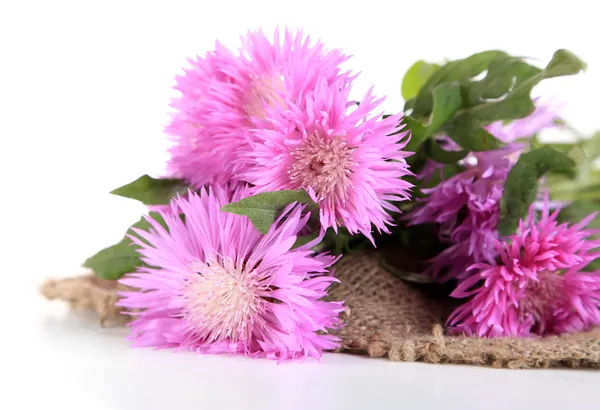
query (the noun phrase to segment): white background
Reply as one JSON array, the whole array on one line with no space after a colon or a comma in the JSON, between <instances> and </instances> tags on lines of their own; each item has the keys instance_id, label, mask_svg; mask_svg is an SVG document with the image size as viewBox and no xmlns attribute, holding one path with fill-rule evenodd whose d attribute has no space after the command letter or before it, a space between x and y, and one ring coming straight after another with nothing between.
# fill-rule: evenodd
<instances>
[{"instance_id":1,"label":"white background","mask_svg":"<svg viewBox=\"0 0 600 410\"><path fill-rule=\"evenodd\" d=\"M404 71L417 59L459 58L486 49L499 48L514 54L539 58L544 65L558 47L570 48L590 65L586 75L553 81L536 92L565 103L562 114L584 133L600 128L597 99L600 83L597 14L589 1L361 1L145 1L50 1L0 0L0 241L2 325L0 336L0 408L95 409L318 409L391 409L598 408L596 394L600 373L587 371L502 371L469 367L398 363L337 355L325 355L323 363L285 364L226 357L212 357L128 349L123 329L101 329L89 318L70 314L62 304L45 302L36 292L42 279L82 273L81 262L96 251L119 240L127 226L145 210L137 203L109 195L109 191L145 173L161 174L166 156L167 140L163 134L174 77L189 57L208 51L216 39L235 47L239 33L261 27L271 33L277 24L300 27L313 36L354 56L348 66L363 73L355 88L358 94L374 83L377 93L389 95L384 107L390 112L401 110L400 83Z\"/></svg>"}]
</instances>

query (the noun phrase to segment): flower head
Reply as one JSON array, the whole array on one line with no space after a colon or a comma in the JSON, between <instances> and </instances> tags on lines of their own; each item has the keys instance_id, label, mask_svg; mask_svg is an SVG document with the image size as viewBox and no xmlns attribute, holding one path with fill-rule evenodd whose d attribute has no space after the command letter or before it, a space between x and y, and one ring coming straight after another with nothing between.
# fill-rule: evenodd
<instances>
[{"instance_id":1,"label":"flower head","mask_svg":"<svg viewBox=\"0 0 600 410\"><path fill-rule=\"evenodd\" d=\"M470 275L466 268L474 263L481 262L493 263L497 255L494 243L498 238L497 227L499 216L499 206L505 181L511 165L505 158L500 157L488 162L487 168L481 168L477 163L467 164L464 171L442 182L432 189L422 189L427 196L424 204L409 215L411 225L427 223L438 223L440 240L450 245L432 260L426 271L441 283L451 279L461 280Z\"/></svg>"},{"instance_id":2,"label":"flower head","mask_svg":"<svg viewBox=\"0 0 600 410\"><path fill-rule=\"evenodd\" d=\"M453 331L473 335L494 337L501 336L528 336L532 334L543 335L589 329L593 325L600 324L600 272L581 272L582 268L600 255L600 240L592 237L599 232L584 228L596 215L591 215L576 225L558 224L556 220L559 211L549 214L547 200L540 220L536 221L535 211L532 205L527 221L520 221L519 231L506 242L497 241L495 245L499 256L498 264L481 263L475 264L468 268L476 273L460 283L452 295L459 298L473 297L453 313L448 321Z\"/></svg>"},{"instance_id":3,"label":"flower head","mask_svg":"<svg viewBox=\"0 0 600 410\"><path fill-rule=\"evenodd\" d=\"M314 255L310 249L319 239L292 250L299 230L305 226L309 215L302 216L300 207L288 207L266 235L261 235L245 217L220 211L222 206L245 196L246 188L240 188L231 195L219 187L198 194L189 193L188 199L178 198L172 201L173 212L161 212L166 228L154 219L148 219L152 227L150 233L138 229L132 239L140 247L139 251L147 266L139 268L137 273L127 275L121 282L140 290L136 292L124 292L120 304L137 317L131 324L132 330L130 338L139 346L170 347L207 353L238 353L257 357L264 356L281 360L311 356L319 358L322 350L336 348L339 340L325 331L338 325L338 313L343 310L342 303L322 301L330 284L336 280L326 271L336 259L326 254ZM177 209L183 214L185 221L176 213Z\"/></svg>"},{"instance_id":4,"label":"flower head","mask_svg":"<svg viewBox=\"0 0 600 410\"><path fill-rule=\"evenodd\" d=\"M469 153L461 162L463 171L441 182L432 188L422 190L427 196L423 200L423 205L409 215L410 224L439 223L440 240L448 244L447 248L431 260L427 272L441 282L453 279L461 280L472 275L466 268L475 263L492 263L498 255L494 243L498 240L497 227L504 184L510 170L526 145L517 141L519 138L530 137L539 131L553 125L556 115L548 106L539 105L530 116L509 123L495 122L486 127L487 131L505 143L504 147L493 150ZM436 172L441 172L445 165L429 160L418 177L427 183ZM447 137L441 136L439 140L444 149L448 151L460 150L459 146Z\"/></svg>"},{"instance_id":5,"label":"flower head","mask_svg":"<svg viewBox=\"0 0 600 410\"><path fill-rule=\"evenodd\" d=\"M193 61L182 77L178 77L176 88L182 95L172 103L176 111L167 131L173 138L175 143L171 150L170 172L176 176L183 178L198 186L208 183L225 183L233 178L237 179L238 166L237 157L246 145L246 132L255 126L256 118L265 118L267 106L281 106L288 99L302 105L302 97L309 90L313 89L318 81L333 83L340 75L340 64L348 58L338 50L327 51L319 41L311 45L310 39L299 32L294 35L287 30L281 39L277 29L272 42L261 31L249 32L243 39L239 55L217 43L214 51Z\"/></svg>"},{"instance_id":6,"label":"flower head","mask_svg":"<svg viewBox=\"0 0 600 410\"><path fill-rule=\"evenodd\" d=\"M401 118L397 115L381 120L381 114L373 115L372 111L382 102L375 99L369 91L358 106L349 102L350 84L344 79L332 86L321 80L312 92L306 95L304 108L290 102L287 110L273 108L268 111L268 119L260 123L260 127L252 132L254 142L252 148L244 157L247 166L243 178L256 186L256 192L296 189L304 188L320 205L320 220L322 228L345 226L350 233L361 232L372 240L371 225L387 233L386 225L393 223L388 211L399 211L392 201L408 200L411 184L401 178L410 174L405 158L411 154L402 150L408 141L407 132L400 132L398 126Z\"/></svg>"}]
</instances>

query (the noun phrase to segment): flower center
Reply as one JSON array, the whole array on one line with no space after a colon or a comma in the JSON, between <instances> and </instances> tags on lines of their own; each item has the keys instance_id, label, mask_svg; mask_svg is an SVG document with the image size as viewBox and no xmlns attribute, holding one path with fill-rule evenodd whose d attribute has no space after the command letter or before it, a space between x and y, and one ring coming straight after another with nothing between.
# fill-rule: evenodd
<instances>
[{"instance_id":1,"label":"flower center","mask_svg":"<svg viewBox=\"0 0 600 410\"><path fill-rule=\"evenodd\" d=\"M553 308L562 296L563 277L557 272L551 272L543 271L537 273L538 281L530 280L525 290L525 293L519 302L520 321L533 321L532 332L541 335L548 331L552 323L554 312Z\"/></svg>"},{"instance_id":2,"label":"flower center","mask_svg":"<svg viewBox=\"0 0 600 410\"><path fill-rule=\"evenodd\" d=\"M266 118L266 113L265 106L273 106L280 105L284 103L285 84L283 78L278 72L274 74L265 74L254 77L251 82L249 91L245 94L244 109L247 115L251 117Z\"/></svg>"},{"instance_id":3,"label":"flower center","mask_svg":"<svg viewBox=\"0 0 600 410\"><path fill-rule=\"evenodd\" d=\"M324 138L316 134L311 134L305 139L304 144L291 153L295 160L288 172L291 181L300 187L311 187L320 200L332 195L343 201L347 200L348 190L352 183L351 178L352 168L358 163L354 161L352 154L355 148L349 147L341 137L332 137Z\"/></svg>"},{"instance_id":4,"label":"flower center","mask_svg":"<svg viewBox=\"0 0 600 410\"><path fill-rule=\"evenodd\" d=\"M214 260L206 262L195 262L190 265L191 269L198 274L192 276L186 287L185 298L186 302L185 311L186 317L194 326L200 337L210 342L229 340L234 342L250 340L254 325L262 321L261 317L264 307L264 302L258 294L262 288L256 277L255 272L240 268L230 259L225 259L221 262Z\"/></svg>"}]
</instances>

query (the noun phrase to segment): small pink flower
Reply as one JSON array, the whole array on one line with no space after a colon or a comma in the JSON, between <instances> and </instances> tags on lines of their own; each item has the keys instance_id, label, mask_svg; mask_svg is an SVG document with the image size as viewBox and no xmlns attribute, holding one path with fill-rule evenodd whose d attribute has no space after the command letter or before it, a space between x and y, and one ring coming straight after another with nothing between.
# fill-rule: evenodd
<instances>
[{"instance_id":1,"label":"small pink flower","mask_svg":"<svg viewBox=\"0 0 600 410\"><path fill-rule=\"evenodd\" d=\"M266 107L282 105L288 99L301 105L303 95L314 88L319 80L332 84L340 74L340 64L348 58L338 50L327 51L320 42L313 43L300 32L293 34L287 30L281 39L277 29L272 42L261 32L249 32L242 40L242 47L238 53L234 53L217 43L213 52L190 62L191 68L185 70L184 75L177 78L176 88L182 95L172 102L176 112L166 131L173 137L175 145L171 148L170 173L177 177L184 178L195 186L213 183L223 184L237 178L239 153L245 149L248 129L255 128L255 119L265 117Z\"/></svg>"},{"instance_id":2,"label":"small pink flower","mask_svg":"<svg viewBox=\"0 0 600 410\"><path fill-rule=\"evenodd\" d=\"M304 189L320 204L320 219L322 228L345 226L351 234L359 232L371 239L372 224L379 231L389 232L386 226L392 224L393 219L388 212L398 212L397 207L391 202L407 200L412 184L401 178L411 174L405 159L411 154L402 150L408 141L407 132L400 132L398 126L401 118L397 115L381 120L381 114L372 114L382 100L376 100L369 91L358 106L349 100L350 86L346 78L331 86L325 81L320 81L312 92L307 93L304 108L290 101L289 108L285 110L274 108L268 110L267 120L261 122L258 129L253 130L253 148L243 156L246 171L242 177L255 186L257 192Z\"/></svg>"},{"instance_id":3,"label":"small pink flower","mask_svg":"<svg viewBox=\"0 0 600 410\"><path fill-rule=\"evenodd\" d=\"M310 248L318 243L321 238L292 250L299 231L306 225L309 215L302 216L300 207L288 207L266 235L261 235L245 217L223 212L220 207L246 196L246 188L240 188L231 195L223 189L216 187L208 191L202 189L199 194L190 192L187 199L179 198L172 200L172 212L161 212L168 229L149 217L152 228L149 233L138 229L132 239L140 247L139 251L146 266L122 279L120 283L140 289L135 292L123 292L120 305L130 309L130 314L137 317L131 324L131 338L135 345L196 351L200 353L228 353L285 360L310 356L320 358L321 351L338 347L338 339L326 332L339 324L338 315L343 309L342 303L323 301L329 285L337 280L326 272L336 259L326 254L314 255ZM183 212L184 220L177 215L177 211Z\"/></svg>"},{"instance_id":4,"label":"small pink flower","mask_svg":"<svg viewBox=\"0 0 600 410\"><path fill-rule=\"evenodd\" d=\"M485 168L477 166L467 166L466 170L442 182L434 188L421 190L428 195L423 201L423 206L419 207L408 216L411 225L430 223L438 223L440 240L449 244L447 248L431 260L426 272L438 281L443 282L453 279L462 280L470 275L466 268L474 263L481 262L493 263L498 255L493 243L498 239L497 228L499 217L499 206L505 181L511 165L506 159L499 158Z\"/></svg>"},{"instance_id":5,"label":"small pink flower","mask_svg":"<svg viewBox=\"0 0 600 410\"><path fill-rule=\"evenodd\" d=\"M423 204L407 216L411 225L430 223L438 224L440 240L449 246L431 260L426 273L441 282L455 279L462 280L472 275L466 268L475 263L492 263L498 257L494 244L498 239L497 226L499 219L499 207L504 185L509 172L525 146L517 140L532 136L541 130L553 126L557 114L548 106L540 104L530 116L505 124L499 121L486 126L487 131L508 145L495 150L469 153L462 161L464 171L442 181L432 188L421 190L428 196L421 200ZM442 172L444 165L430 159L419 174L419 178L427 184L436 173ZM446 136L437 138L446 151L457 151L461 148Z\"/></svg>"},{"instance_id":6,"label":"small pink flower","mask_svg":"<svg viewBox=\"0 0 600 410\"><path fill-rule=\"evenodd\" d=\"M532 205L527 222L520 221L519 233L511 236L508 242L497 241L495 245L500 259L498 264L480 263L472 265L469 269L475 271L473 275L461 282L451 296L459 298L472 298L453 312L448 321L453 332L486 337L543 335L584 330L600 323L600 272L581 272L582 268L600 256L600 240L591 237L599 232L583 228L596 216L591 215L575 225L559 224L555 221L559 210L550 215L547 200L541 218L538 222Z\"/></svg>"}]
</instances>

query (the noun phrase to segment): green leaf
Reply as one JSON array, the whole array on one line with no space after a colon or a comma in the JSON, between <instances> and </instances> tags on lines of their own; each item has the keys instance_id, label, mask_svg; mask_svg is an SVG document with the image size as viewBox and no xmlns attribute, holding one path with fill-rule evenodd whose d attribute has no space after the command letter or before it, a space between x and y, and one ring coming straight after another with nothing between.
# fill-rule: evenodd
<instances>
[{"instance_id":1,"label":"green leaf","mask_svg":"<svg viewBox=\"0 0 600 410\"><path fill-rule=\"evenodd\" d=\"M145 218L142 218L129 228L126 235L116 244L100 251L96 254L85 261L82 265L92 270L99 277L108 280L116 280L123 276L124 274L134 272L137 268L143 264L137 251L139 247L133 244L131 240L127 235L136 235L132 229L135 228L147 231L151 225ZM162 226L167 228L163 218L157 212L150 212L149 216L153 219L159 222Z\"/></svg>"},{"instance_id":2,"label":"green leaf","mask_svg":"<svg viewBox=\"0 0 600 410\"><path fill-rule=\"evenodd\" d=\"M401 91L403 99L406 101L416 96L420 89L434 72L438 70L440 66L436 64L430 64L420 60L415 63L409 68L404 77L402 82Z\"/></svg>"},{"instance_id":3,"label":"green leaf","mask_svg":"<svg viewBox=\"0 0 600 410\"><path fill-rule=\"evenodd\" d=\"M577 201L561 210L557 218L560 223L577 223L594 212L600 212L600 202L597 203L581 201ZM582 270L587 271L593 271L600 270L600 258L596 258ZM587 228L596 230L600 229L600 216L596 214L596 217L588 224ZM594 237L598 238L600 235L596 234Z\"/></svg>"},{"instance_id":4,"label":"green leaf","mask_svg":"<svg viewBox=\"0 0 600 410\"><path fill-rule=\"evenodd\" d=\"M482 123L471 119L465 116L458 116L443 128L446 134L460 146L468 150L478 152L496 149L502 146L502 142L497 139L482 127Z\"/></svg>"},{"instance_id":5,"label":"green leaf","mask_svg":"<svg viewBox=\"0 0 600 410\"><path fill-rule=\"evenodd\" d=\"M498 225L498 231L500 235L510 235L516 230L519 220L527 215L530 204L534 201L538 192L538 179L548 172L571 170L575 167L575 162L562 152L552 147L541 147L522 155L509 173L505 184L500 206L500 221Z\"/></svg>"},{"instance_id":6,"label":"green leaf","mask_svg":"<svg viewBox=\"0 0 600 410\"><path fill-rule=\"evenodd\" d=\"M295 249L304 245L314 240L319 237L318 233L315 233L311 234L301 236L298 236L295 243L294 244L291 249Z\"/></svg>"},{"instance_id":7,"label":"green leaf","mask_svg":"<svg viewBox=\"0 0 600 410\"><path fill-rule=\"evenodd\" d=\"M422 144L426 139L427 130L426 126L413 117L405 115L403 119L407 126L410 131L410 139L405 148L406 151L412 152L416 152L417 150ZM400 132L405 130L401 130Z\"/></svg>"},{"instance_id":8,"label":"green leaf","mask_svg":"<svg viewBox=\"0 0 600 410\"><path fill-rule=\"evenodd\" d=\"M346 253L350 253L352 249L350 245L351 243L351 239L349 234L342 233L341 231L336 234L332 233L329 241L333 243L332 252L335 255L340 255Z\"/></svg>"},{"instance_id":9,"label":"green leaf","mask_svg":"<svg viewBox=\"0 0 600 410\"><path fill-rule=\"evenodd\" d=\"M462 102L460 86L458 82L450 82L442 84L434 89L432 94L433 102L433 109L429 124L422 124L416 119L410 116L406 116L405 120L411 131L411 139L405 148L409 151L414 151L428 138L432 136L461 108Z\"/></svg>"},{"instance_id":10,"label":"green leaf","mask_svg":"<svg viewBox=\"0 0 600 410\"><path fill-rule=\"evenodd\" d=\"M576 148L578 148L577 144L573 143L540 143L538 139L536 138L532 138L531 143L532 141L532 146L536 147L545 146L550 146L555 148L566 154L569 154L569 152Z\"/></svg>"},{"instance_id":11,"label":"green leaf","mask_svg":"<svg viewBox=\"0 0 600 410\"><path fill-rule=\"evenodd\" d=\"M521 78L502 100L479 105L470 109L464 114L466 118L472 121L485 122L490 122L508 119L523 118L532 113L535 107L530 95L534 86L544 79L559 76L575 74L585 69L586 65L574 55L566 50L560 50L556 51L552 59L544 70L539 70L535 75L531 75L536 71L525 68L524 63L517 62L520 70Z\"/></svg>"},{"instance_id":12,"label":"green leaf","mask_svg":"<svg viewBox=\"0 0 600 410\"><path fill-rule=\"evenodd\" d=\"M111 194L138 200L147 205L164 205L169 204L170 200L178 194L184 194L188 192L189 186L179 179L156 179L144 174L138 179L111 192Z\"/></svg>"},{"instance_id":13,"label":"green leaf","mask_svg":"<svg viewBox=\"0 0 600 410\"><path fill-rule=\"evenodd\" d=\"M559 76L576 74L587 68L587 65L574 54L564 49L559 49L554 55L552 59L546 68L546 73L545 78L549 78Z\"/></svg>"},{"instance_id":14,"label":"green leaf","mask_svg":"<svg viewBox=\"0 0 600 410\"><path fill-rule=\"evenodd\" d=\"M434 284L435 282L432 276L423 274L406 271L388 262L384 255L380 255L379 259L379 263L380 267L394 276L404 281L411 282L419 284Z\"/></svg>"},{"instance_id":15,"label":"green leaf","mask_svg":"<svg viewBox=\"0 0 600 410\"><path fill-rule=\"evenodd\" d=\"M455 151L448 151L444 150L438 142L434 139L429 139L426 144L425 149L426 153L434 160L438 162L446 164L450 164L455 163L462 159L468 155L469 151L465 150Z\"/></svg>"},{"instance_id":16,"label":"green leaf","mask_svg":"<svg viewBox=\"0 0 600 410\"><path fill-rule=\"evenodd\" d=\"M433 105L433 101L432 92L435 87L445 82L464 81L476 76L487 69L491 61L495 58L508 55L504 52L496 50L492 50L476 54L464 59L449 62L434 73L431 76L421 88L415 100L412 116L418 117L427 116L431 112Z\"/></svg>"},{"instance_id":17,"label":"green leaf","mask_svg":"<svg viewBox=\"0 0 600 410\"><path fill-rule=\"evenodd\" d=\"M571 201L575 200L582 201L600 201L600 182L585 184L578 180L572 180L561 177L558 182L552 181L548 181L548 184L552 198L559 201Z\"/></svg>"},{"instance_id":18,"label":"green leaf","mask_svg":"<svg viewBox=\"0 0 600 410\"><path fill-rule=\"evenodd\" d=\"M451 121L446 125L445 130L448 136L464 148L473 151L483 151L498 148L503 144L483 128L491 119L478 118L472 114L481 108L497 102L489 102L489 99L497 99L504 96L527 79L537 75L541 70L524 62L519 58L506 55L498 55L490 61L486 76L479 81L463 82L463 89L465 101L464 109ZM528 92L525 98L526 112L508 116L500 119L513 119L530 114L534 107Z\"/></svg>"},{"instance_id":19,"label":"green leaf","mask_svg":"<svg viewBox=\"0 0 600 410\"><path fill-rule=\"evenodd\" d=\"M312 208L316 205L312 200L306 191L302 190L295 191L291 190L285 190L283 191L269 192L258 194L224 206L222 210L226 212L248 216L255 227L263 234L267 233L270 227L285 206L294 202L309 204Z\"/></svg>"},{"instance_id":20,"label":"green leaf","mask_svg":"<svg viewBox=\"0 0 600 410\"><path fill-rule=\"evenodd\" d=\"M583 201L578 201L560 210L557 220L561 223L575 223L579 222L586 217L595 212L600 212L600 203L587 202ZM600 229L600 216L597 215L589 224L587 228L596 229Z\"/></svg>"},{"instance_id":21,"label":"green leaf","mask_svg":"<svg viewBox=\"0 0 600 410\"><path fill-rule=\"evenodd\" d=\"M404 112L408 112L409 110L413 110L415 102L415 99L413 98L408 100L407 100L404 105Z\"/></svg>"},{"instance_id":22,"label":"green leaf","mask_svg":"<svg viewBox=\"0 0 600 410\"><path fill-rule=\"evenodd\" d=\"M463 84L468 107L478 105L487 102L487 100L500 98L529 78L539 73L541 70L524 62L521 58L504 55L496 57L490 63L486 75L482 80L470 82Z\"/></svg>"},{"instance_id":23,"label":"green leaf","mask_svg":"<svg viewBox=\"0 0 600 410\"><path fill-rule=\"evenodd\" d=\"M138 266L142 265L139 255L136 250L131 244L130 240L123 240L112 246L106 248L89 258L84 262L83 266L92 269L98 277L108 280L117 280L127 273L134 272Z\"/></svg>"},{"instance_id":24,"label":"green leaf","mask_svg":"<svg viewBox=\"0 0 600 410\"><path fill-rule=\"evenodd\" d=\"M330 250L332 254L336 255L347 254L360 249L369 241L362 235L351 235L345 227L339 227L337 234L331 227L326 231L323 243L326 248Z\"/></svg>"},{"instance_id":25,"label":"green leaf","mask_svg":"<svg viewBox=\"0 0 600 410\"><path fill-rule=\"evenodd\" d=\"M595 132L590 138L583 141L583 145L582 149L584 150L586 157L590 159L594 159L600 156L600 132Z\"/></svg>"},{"instance_id":26,"label":"green leaf","mask_svg":"<svg viewBox=\"0 0 600 410\"><path fill-rule=\"evenodd\" d=\"M568 150L567 154L578 166L582 165L586 162L587 158L585 152L582 148L578 146L575 146Z\"/></svg>"},{"instance_id":27,"label":"green leaf","mask_svg":"<svg viewBox=\"0 0 600 410\"><path fill-rule=\"evenodd\" d=\"M420 89L416 97L409 99L405 105L405 109L413 109L405 119L413 136L408 148L414 151L429 137L437 132L445 133L463 148L472 151L483 151L499 148L503 144L484 129L491 122L502 120L508 121L525 117L531 114L535 107L531 95L532 88L544 79L557 76L574 74L585 68L585 64L567 50L558 50L544 70L525 63L523 58L510 56L501 51L493 50L477 54L461 60L452 61L435 71ZM448 84L453 84L459 92L459 107L448 111L450 115L446 117L438 115L439 121L435 119L436 104L435 91ZM473 78L485 71L486 75L481 79ZM426 125L426 120L431 117L430 126Z\"/></svg>"},{"instance_id":28,"label":"green leaf","mask_svg":"<svg viewBox=\"0 0 600 410\"><path fill-rule=\"evenodd\" d=\"M597 258L592 261L585 267L584 266L583 271L592 272L600 270L600 258Z\"/></svg>"},{"instance_id":29,"label":"green leaf","mask_svg":"<svg viewBox=\"0 0 600 410\"><path fill-rule=\"evenodd\" d=\"M568 179L563 176L554 175L547 178L546 184L550 189L550 194L553 199L565 201L579 201L583 200L594 201L600 201L600 171L595 164L600 154L600 133L596 133L590 138L581 138L576 143L558 145L559 149L567 154L570 158L574 160L577 166L576 175L575 179ZM554 144L551 146L558 146Z\"/></svg>"}]
</instances>

